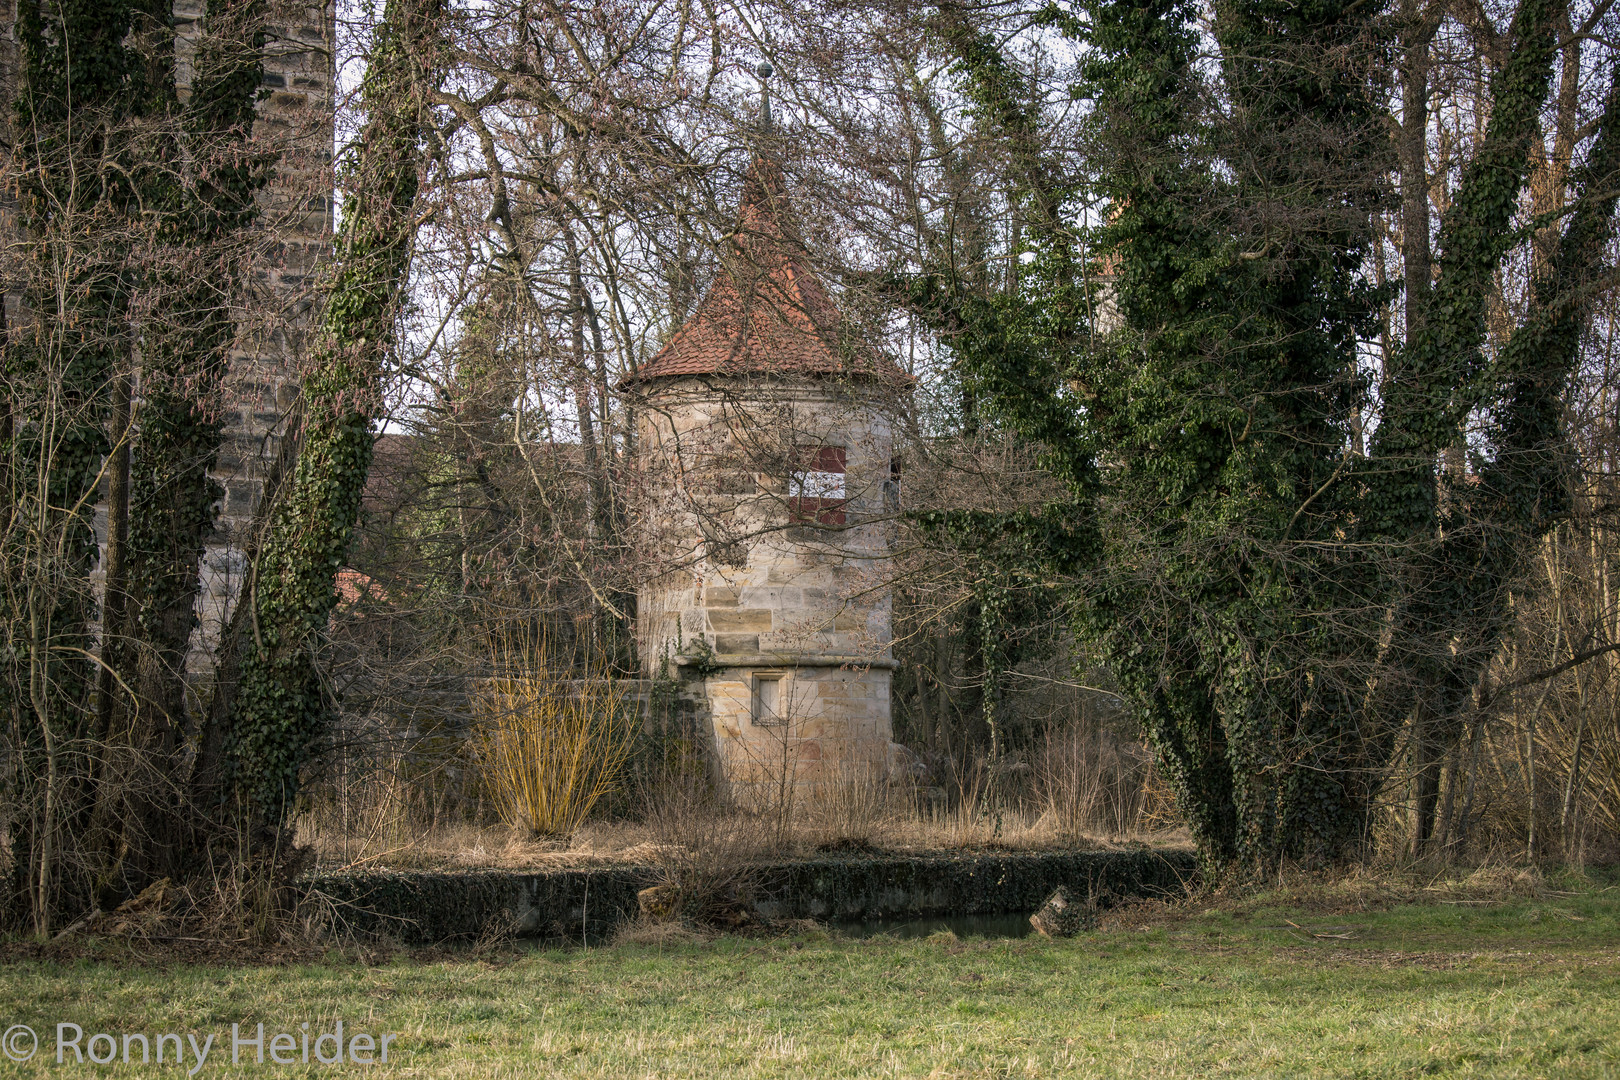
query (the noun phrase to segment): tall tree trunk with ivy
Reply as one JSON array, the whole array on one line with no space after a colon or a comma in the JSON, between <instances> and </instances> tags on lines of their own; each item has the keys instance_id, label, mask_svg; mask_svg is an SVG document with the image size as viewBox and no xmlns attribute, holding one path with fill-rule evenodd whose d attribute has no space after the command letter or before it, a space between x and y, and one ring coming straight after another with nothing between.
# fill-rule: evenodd
<instances>
[{"instance_id":1,"label":"tall tree trunk with ivy","mask_svg":"<svg viewBox=\"0 0 1620 1080\"><path fill-rule=\"evenodd\" d=\"M300 775L325 733L331 705L312 656L335 603L335 577L346 558L372 456L374 423L380 411L381 382L408 273L414 233L413 213L425 154L428 102L441 77L443 56L439 33L443 0L389 0L375 33L360 96L366 120L342 165L343 212L328 298L303 381L297 460L270 514L268 529L245 583L240 670L235 684L230 736L224 744L235 792L252 823L277 829L286 821L299 789Z\"/></svg>"},{"instance_id":2,"label":"tall tree trunk with ivy","mask_svg":"<svg viewBox=\"0 0 1620 1080\"><path fill-rule=\"evenodd\" d=\"M1612 92L1588 161L1582 195L1524 321L1489 359L1483 348L1486 290L1515 240L1511 227L1555 53L1559 0L1521 0L1490 94L1490 126L1441 223L1437 278L1387 375L1377 431L1363 459L1357 432L1371 405L1356 351L1389 296L1369 287L1374 215L1390 206L1389 118L1378 83L1389 42L1380 4L1218 4L1204 39L1197 5L1176 0L1099 0L1083 24L1047 8L1043 18L1088 42L1086 91L1098 101L1090 189L1107 200L1107 220L1088 239L1108 256L1104 290L1118 322L1086 330L1074 292L1073 232L1032 215L1036 257L1013 304L966 303L932 280L920 298L949 327L994 417L1045 447L1048 464L1073 490L1074 502L1011 522L946 515L968 538L1014 545L1005 558L1014 564L1034 548L1073 577L1081 627L1106 655L1165 765L1208 869L1263 872L1286 860L1334 861L1357 848L1400 730L1420 701L1435 724L1453 723L1504 631L1506 588L1565 504L1558 406L1592 302L1591 280L1613 222ZM1440 460L1470 414L1490 417L1488 457L1475 482L1438 500ZM957 48L972 91L988 102L1013 100L994 55Z\"/></svg>"},{"instance_id":3,"label":"tall tree trunk with ivy","mask_svg":"<svg viewBox=\"0 0 1620 1080\"><path fill-rule=\"evenodd\" d=\"M27 258L22 320L6 354L7 415L30 418L6 433L5 552L9 638L27 643L0 690L27 713L7 742L27 759L9 770L18 804L34 808L21 830L11 818L36 930L49 925L53 909L115 903L154 875L176 871L184 855L183 664L192 629L198 561L216 495L206 475L222 438L218 404L256 198L271 164L250 148L263 42L261 0L210 0L196 37L188 96L177 88L173 5L141 2L22 6L17 26L24 61L16 109L20 137L14 150ZM93 514L101 478L108 486L108 546L98 635Z\"/></svg>"},{"instance_id":4,"label":"tall tree trunk with ivy","mask_svg":"<svg viewBox=\"0 0 1620 1080\"><path fill-rule=\"evenodd\" d=\"M1580 338L1592 313L1603 247L1613 228L1612 178L1617 175L1614 123L1620 120L1620 90L1613 73L1588 159L1577 175L1574 208L1552 242L1538 235L1535 246L1554 249L1536 260L1528 312L1506 339L1487 349L1486 313L1504 256L1518 243L1512 217L1527 181L1567 10L1558 0L1523 0L1507 36L1512 50L1492 85L1490 121L1483 140L1442 220L1435 281L1408 301L1408 335L1387 378L1383 418L1363 470L1366 496L1359 540L1409 554L1383 563L1395 569L1386 670L1373 704L1387 738L1409 717L1418 780L1412 846L1420 854L1430 840L1439 790L1440 755L1460 736L1479 676L1498 651L1510 621L1509 593L1543 538L1570 511L1571 497L1561 415L1563 393L1578 364ZM1488 458L1473 477L1454 475L1442 462L1465 445L1464 424L1482 410Z\"/></svg>"},{"instance_id":5,"label":"tall tree trunk with ivy","mask_svg":"<svg viewBox=\"0 0 1620 1080\"><path fill-rule=\"evenodd\" d=\"M147 320L142 338L142 399L130 465L131 500L141 511L130 520L123 578L128 607L117 667L127 694L115 714L139 781L131 785L132 804L123 811L118 864L111 869L128 892L154 877L180 874L191 841L193 808L185 805L183 777L187 753L186 661L194 628L201 554L214 529L214 507L222 491L210 475L224 438L223 387L236 330L233 308L242 291L259 194L269 180L274 158L252 142L256 102L261 93L265 37L263 0L209 0L193 60L190 92L170 137L173 158L188 163L186 171L166 174L147 196L165 217L159 244L171 257L155 269L149 287L163 294L162 318Z\"/></svg>"},{"instance_id":6,"label":"tall tree trunk with ivy","mask_svg":"<svg viewBox=\"0 0 1620 1080\"><path fill-rule=\"evenodd\" d=\"M1179 4L1154 11L1133 2L1095 6L1098 53L1089 70L1101 100L1102 145L1121 152L1116 165L1104 163L1100 187L1114 210L1095 243L1115 255L1114 299L1124 326L1079 366L1082 380L1098 394L1091 417L1102 443L1121 447L1109 487L1120 508L1085 611L1149 717L1148 731L1195 822L1207 861L1267 866L1280 858L1331 858L1358 835L1356 793L1344 783L1364 766L1353 685L1364 659L1356 650L1367 629L1330 545L1342 522L1334 512L1297 512L1342 469L1356 393L1355 341L1372 323L1378 300L1358 274L1371 249L1372 214L1381 204L1383 119L1372 83L1381 44L1381 6L1329 2L1302 8L1263 2L1219 6L1214 23L1226 113L1214 119L1198 76L1193 11ZM1170 93L1143 93L1151 83L1169 83Z\"/></svg>"},{"instance_id":7,"label":"tall tree trunk with ivy","mask_svg":"<svg viewBox=\"0 0 1620 1080\"><path fill-rule=\"evenodd\" d=\"M5 346L5 388L11 422L3 448L7 478L3 576L6 653L0 695L17 728L12 737L27 815L14 824L15 865L28 886L24 903L36 932L47 932L60 895L82 898L87 885L79 862L58 857L73 837L68 826L90 798L91 762L97 754L93 623L98 609L90 578L98 557L94 523L96 491L109 450L110 385L129 376L132 340L127 314L138 279L133 259L144 238L142 183L149 175L147 130L169 95L165 66L151 47L169 28L168 12L125 0L91 0L67 5L19 4L16 31L21 59L17 89L13 154L22 239L21 280L10 287L22 294L21 316Z\"/></svg>"}]
</instances>

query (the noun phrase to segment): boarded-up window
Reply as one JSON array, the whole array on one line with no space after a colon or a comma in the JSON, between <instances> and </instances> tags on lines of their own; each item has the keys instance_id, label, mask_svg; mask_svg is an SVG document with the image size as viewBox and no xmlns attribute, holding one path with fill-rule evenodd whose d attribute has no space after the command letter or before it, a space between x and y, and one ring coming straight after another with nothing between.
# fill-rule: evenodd
<instances>
[{"instance_id":1,"label":"boarded-up window","mask_svg":"<svg viewBox=\"0 0 1620 1080\"><path fill-rule=\"evenodd\" d=\"M779 672L754 674L753 683L753 695L751 715L754 724L761 726L776 726L785 723L781 696L783 675Z\"/></svg>"},{"instance_id":2,"label":"boarded-up window","mask_svg":"<svg viewBox=\"0 0 1620 1080\"><path fill-rule=\"evenodd\" d=\"M845 523L846 485L846 449L838 446L801 447L797 453L798 462L790 480L789 509L792 521L840 524Z\"/></svg>"}]
</instances>

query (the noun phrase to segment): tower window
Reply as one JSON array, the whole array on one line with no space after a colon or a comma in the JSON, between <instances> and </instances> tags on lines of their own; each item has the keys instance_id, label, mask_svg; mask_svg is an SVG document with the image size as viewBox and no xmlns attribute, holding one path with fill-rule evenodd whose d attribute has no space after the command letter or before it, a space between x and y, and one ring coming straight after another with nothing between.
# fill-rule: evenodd
<instances>
[{"instance_id":1,"label":"tower window","mask_svg":"<svg viewBox=\"0 0 1620 1080\"><path fill-rule=\"evenodd\" d=\"M787 722L783 712L782 691L783 674L778 673L759 673L754 675L751 714L752 722L758 726L777 726Z\"/></svg>"},{"instance_id":2,"label":"tower window","mask_svg":"<svg viewBox=\"0 0 1620 1080\"><path fill-rule=\"evenodd\" d=\"M796 454L798 461L790 479L789 510L793 521L826 524L843 524L845 520L844 506L847 500L846 485L846 448L839 446L800 447Z\"/></svg>"}]
</instances>

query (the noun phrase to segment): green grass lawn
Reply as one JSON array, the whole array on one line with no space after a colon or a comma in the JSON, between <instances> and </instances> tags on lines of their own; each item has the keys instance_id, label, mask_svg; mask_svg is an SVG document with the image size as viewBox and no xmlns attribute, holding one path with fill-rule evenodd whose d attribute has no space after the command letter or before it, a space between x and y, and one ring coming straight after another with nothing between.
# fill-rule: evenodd
<instances>
[{"instance_id":1,"label":"green grass lawn","mask_svg":"<svg viewBox=\"0 0 1620 1080\"><path fill-rule=\"evenodd\" d=\"M112 951L71 960L15 959L0 966L0 1026L28 1023L40 1031L40 1054L24 1066L0 1059L0 1076L106 1075L114 1067L54 1063L54 1024L66 1020L92 1033L214 1033L216 1042L198 1076L230 1074L230 1024L299 1034L305 1020L316 1034L342 1019L347 1033L393 1034L387 1074L440 1077L1026 1077L1395 1076L1620 1077L1620 887L1590 880L1564 892L1449 903L1368 905L1342 896L1330 903L1257 899L1206 909L1125 912L1098 932L1071 941L837 940L818 933L771 939L731 937L703 943L402 956L374 965L334 955L323 962L230 966L129 959ZM331 1075L364 1067L251 1065L248 1051L240 1070L266 1076ZM182 1075L196 1063L188 1048L185 1066L117 1066L118 1075Z\"/></svg>"}]
</instances>

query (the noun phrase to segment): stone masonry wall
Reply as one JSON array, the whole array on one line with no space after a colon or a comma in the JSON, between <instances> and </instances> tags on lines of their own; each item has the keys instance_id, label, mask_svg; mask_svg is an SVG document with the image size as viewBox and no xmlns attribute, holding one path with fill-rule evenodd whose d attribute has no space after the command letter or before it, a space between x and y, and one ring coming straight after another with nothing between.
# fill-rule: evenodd
<instances>
[{"instance_id":1,"label":"stone masonry wall","mask_svg":"<svg viewBox=\"0 0 1620 1080\"><path fill-rule=\"evenodd\" d=\"M254 519L299 390L298 370L311 317L318 303L313 289L318 261L329 243L333 225L332 188L335 27L335 8L327 4L282 4L269 44L256 136L270 141L282 154L276 177L263 195L264 254L254 274L254 308L243 313L243 337L232 357L228 392L227 438L213 473L224 489L215 536L202 558L198 629L187 665L195 676L209 671L220 633L240 594ZM182 36L201 13L196 0L179 0Z\"/></svg>"},{"instance_id":2,"label":"stone masonry wall","mask_svg":"<svg viewBox=\"0 0 1620 1080\"><path fill-rule=\"evenodd\" d=\"M664 666L702 685L720 771L739 796L768 798L774 790L867 780L887 767L892 736L890 719L891 615L883 561L892 540L886 518L892 427L876 398L857 384L823 381L782 382L692 378L657 386L642 412L644 535L657 574L640 589L638 615L641 655L650 678ZM816 454L829 452L843 464L841 497L806 503L815 488ZM775 682L769 709L761 699L761 681Z\"/></svg>"}]
</instances>

